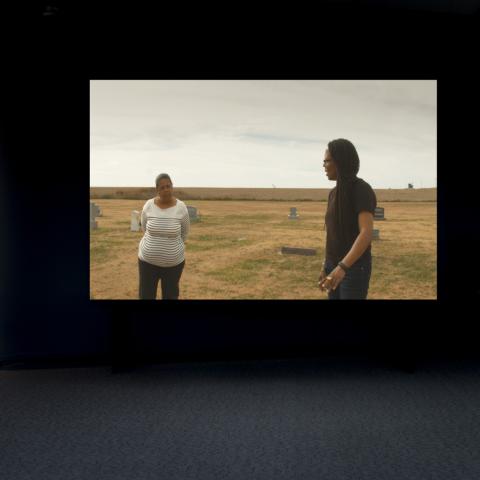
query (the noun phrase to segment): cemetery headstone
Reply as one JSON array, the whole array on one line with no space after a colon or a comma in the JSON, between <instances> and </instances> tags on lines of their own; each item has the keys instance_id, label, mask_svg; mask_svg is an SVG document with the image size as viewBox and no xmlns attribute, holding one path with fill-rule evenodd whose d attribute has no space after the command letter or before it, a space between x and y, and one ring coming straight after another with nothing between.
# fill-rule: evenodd
<instances>
[{"instance_id":1,"label":"cemetery headstone","mask_svg":"<svg viewBox=\"0 0 480 480\"><path fill-rule=\"evenodd\" d=\"M94 203L90 202L90 230L96 229L98 228L98 224L96 220L95 219L97 211L96 211L95 207L96 207Z\"/></svg>"},{"instance_id":2,"label":"cemetery headstone","mask_svg":"<svg viewBox=\"0 0 480 480\"><path fill-rule=\"evenodd\" d=\"M98 217L102 216L102 213L100 207L94 203L92 203L93 205L94 210L96 218L97 217Z\"/></svg>"},{"instance_id":3,"label":"cemetery headstone","mask_svg":"<svg viewBox=\"0 0 480 480\"><path fill-rule=\"evenodd\" d=\"M296 207L291 207L290 210L290 214L288 216L289 219L298 219L299 217L298 213L297 215L297 211Z\"/></svg>"},{"instance_id":4,"label":"cemetery headstone","mask_svg":"<svg viewBox=\"0 0 480 480\"><path fill-rule=\"evenodd\" d=\"M187 206L187 208L189 215L190 222L192 222L199 221L200 219L198 215L197 208L193 206Z\"/></svg>"},{"instance_id":5,"label":"cemetery headstone","mask_svg":"<svg viewBox=\"0 0 480 480\"><path fill-rule=\"evenodd\" d=\"M380 221L385 220L384 215L384 208L380 207L376 207L375 209L374 216L374 220Z\"/></svg>"},{"instance_id":6,"label":"cemetery headstone","mask_svg":"<svg viewBox=\"0 0 480 480\"><path fill-rule=\"evenodd\" d=\"M140 222L140 212L135 210L133 210L131 214L131 231L140 231L141 227Z\"/></svg>"}]
</instances>

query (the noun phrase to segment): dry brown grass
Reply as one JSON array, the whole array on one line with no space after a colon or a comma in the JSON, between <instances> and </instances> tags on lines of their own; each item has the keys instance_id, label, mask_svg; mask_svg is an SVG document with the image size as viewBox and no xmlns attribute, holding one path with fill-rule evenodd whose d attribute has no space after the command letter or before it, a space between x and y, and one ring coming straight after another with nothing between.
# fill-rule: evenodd
<instances>
[{"instance_id":1,"label":"dry brown grass","mask_svg":"<svg viewBox=\"0 0 480 480\"><path fill-rule=\"evenodd\" d=\"M327 201L329 189L317 189L253 188L223 188L175 187L176 195L184 200L246 200L279 201ZM378 202L393 202L401 201L422 202L437 201L436 187L426 189L375 189ZM146 187L90 187L90 199L147 199L155 196L155 189Z\"/></svg>"},{"instance_id":2,"label":"dry brown grass","mask_svg":"<svg viewBox=\"0 0 480 480\"><path fill-rule=\"evenodd\" d=\"M198 207L202 221L192 224L186 247L186 266L182 277L180 299L324 299L327 295L318 290L317 279L323 257L325 242L324 219L326 204L322 202L298 202L290 204L264 201L198 201L186 203ZM380 231L380 240L373 243L373 270L369 294L369 299L436 299L437 280L436 253L436 203L390 203L380 204L385 208L386 221L374 223ZM142 210L144 200L94 200L103 210L103 217L97 218L99 229L91 232L90 291L93 299L138 299L138 279L137 250L143 232L130 232L130 214L132 210ZM317 256L280 255L281 246L313 248L318 250ZM296 206L300 216L300 220L288 220L289 206Z\"/></svg>"}]
</instances>

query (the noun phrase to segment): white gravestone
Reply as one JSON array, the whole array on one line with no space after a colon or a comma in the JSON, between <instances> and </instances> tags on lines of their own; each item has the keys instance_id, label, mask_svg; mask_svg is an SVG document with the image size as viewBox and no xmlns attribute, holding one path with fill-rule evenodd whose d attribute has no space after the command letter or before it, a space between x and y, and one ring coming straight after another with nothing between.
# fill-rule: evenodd
<instances>
[{"instance_id":1,"label":"white gravestone","mask_svg":"<svg viewBox=\"0 0 480 480\"><path fill-rule=\"evenodd\" d=\"M131 212L131 231L139 231L141 230L140 219L140 212L135 210Z\"/></svg>"}]
</instances>

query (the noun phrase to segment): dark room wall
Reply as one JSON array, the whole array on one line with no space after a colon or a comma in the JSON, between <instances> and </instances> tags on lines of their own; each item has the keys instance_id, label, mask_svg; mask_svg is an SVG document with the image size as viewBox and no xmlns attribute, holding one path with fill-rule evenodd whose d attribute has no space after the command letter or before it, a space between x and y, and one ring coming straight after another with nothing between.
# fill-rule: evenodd
<instances>
[{"instance_id":1,"label":"dark room wall","mask_svg":"<svg viewBox=\"0 0 480 480\"><path fill-rule=\"evenodd\" d=\"M359 48L359 36L354 43L363 54L345 57L345 49L322 51L317 30L308 40L316 52L298 49L289 57L304 65L303 70L285 64L285 54L260 56L257 63L240 63L232 51L230 67L218 73L222 63L213 58L209 64L203 55L177 55L177 63L169 69L164 60L137 49L134 53L131 68L125 67L128 54L114 42L101 51L86 39L85 26L73 28L74 19L49 19L40 14L32 20L16 19L16 45L4 58L2 94L2 166L0 219L2 226L0 280L1 295L0 360L8 361L20 358L73 357L110 357L117 322L132 322L142 349L169 353L194 351L243 352L291 353L318 352L327 346L382 345L408 351L412 344L423 351L475 350L475 325L472 315L480 298L479 280L468 278L480 265L476 252L480 243L476 194L474 167L464 167L468 152L464 139L478 136L472 123L460 126L461 112L474 106L476 80L473 74L473 52L469 50L478 40L470 23L437 23L431 36L426 23L416 37L409 22L397 25L398 43L389 43L387 56L371 48ZM300 316L294 304L256 307L242 303L240 307L208 305L186 305L175 311L120 302L114 306L109 302L90 302L88 284L89 109L87 80L92 76L111 73L112 78L142 77L145 73L158 78L183 78L213 78L252 78L265 77L358 78L439 78L439 116L444 118L439 123L439 290L443 295L442 303L376 303L364 308L326 306L321 316L314 305L303 305ZM390 26L384 23L381 32L366 29L361 21L362 29L379 49ZM464 164L455 163L457 182L446 182L452 173L451 159L458 159L461 151ZM460 216L455 201L462 207Z\"/></svg>"}]
</instances>

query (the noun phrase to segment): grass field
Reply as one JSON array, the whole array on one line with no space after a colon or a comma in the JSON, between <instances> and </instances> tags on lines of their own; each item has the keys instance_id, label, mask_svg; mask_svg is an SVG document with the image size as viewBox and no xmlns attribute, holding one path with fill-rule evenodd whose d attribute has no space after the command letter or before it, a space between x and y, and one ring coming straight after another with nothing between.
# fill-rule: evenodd
<instances>
[{"instance_id":1,"label":"grass field","mask_svg":"<svg viewBox=\"0 0 480 480\"><path fill-rule=\"evenodd\" d=\"M180 285L180 299L326 299L327 295L318 289L317 281L324 255L325 241L324 220L326 203L322 201L308 201L289 203L274 201L223 201L197 200L185 202L198 208L201 221L192 224L186 244L186 264ZM368 299L435 299L437 290L437 221L436 202L379 202L378 206L385 208L385 221L375 222L375 228L380 229L380 240L372 242L373 266ZM141 211L145 200L95 199L104 214L97 219L99 229L90 231L90 296L95 299L138 299L138 270L137 261L138 245L144 232L130 232L131 210ZM317 248L317 256L283 255L279 252L282 246ZM294 205L301 219L291 221L287 215Z\"/></svg>"}]
</instances>

